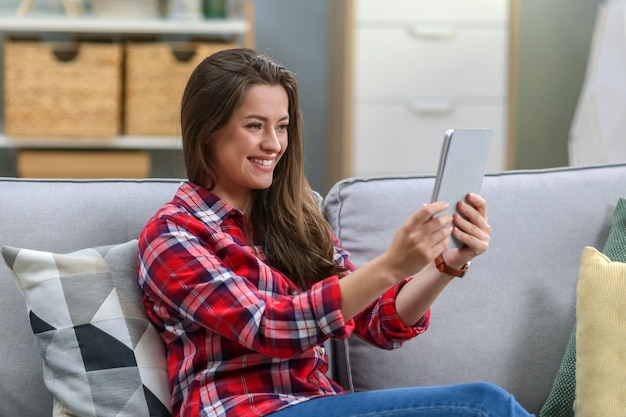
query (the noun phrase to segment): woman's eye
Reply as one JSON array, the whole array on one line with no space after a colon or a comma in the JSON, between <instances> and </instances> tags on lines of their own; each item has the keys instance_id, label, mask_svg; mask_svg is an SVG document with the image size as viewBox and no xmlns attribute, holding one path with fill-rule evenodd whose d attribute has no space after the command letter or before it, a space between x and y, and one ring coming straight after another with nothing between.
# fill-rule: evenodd
<instances>
[{"instance_id":1,"label":"woman's eye","mask_svg":"<svg viewBox=\"0 0 626 417\"><path fill-rule=\"evenodd\" d=\"M288 128L288 124L286 124L278 126L277 130L282 131L286 131Z\"/></svg>"},{"instance_id":2,"label":"woman's eye","mask_svg":"<svg viewBox=\"0 0 626 417\"><path fill-rule=\"evenodd\" d=\"M247 126L250 129L258 130L262 127L260 123L252 123Z\"/></svg>"}]
</instances>

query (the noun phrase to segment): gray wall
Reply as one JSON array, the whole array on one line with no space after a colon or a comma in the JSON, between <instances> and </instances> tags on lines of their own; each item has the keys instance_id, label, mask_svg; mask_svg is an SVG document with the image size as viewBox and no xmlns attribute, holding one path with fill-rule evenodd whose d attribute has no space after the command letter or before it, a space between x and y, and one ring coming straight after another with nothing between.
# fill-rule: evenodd
<instances>
[{"instance_id":1,"label":"gray wall","mask_svg":"<svg viewBox=\"0 0 626 417\"><path fill-rule=\"evenodd\" d=\"M296 73L299 82L301 97L301 104L305 127L305 154L307 159L305 168L308 179L314 189L325 192L325 148L326 126L327 52L328 41L327 37L328 9L326 1L296 0L256 0L256 49L271 56Z\"/></svg>"},{"instance_id":2,"label":"gray wall","mask_svg":"<svg viewBox=\"0 0 626 417\"><path fill-rule=\"evenodd\" d=\"M516 141L515 168L539 168L568 165L568 135L584 79L591 39L595 23L595 17L600 0L518 0L520 5L518 41L517 70L516 126L515 131Z\"/></svg>"}]
</instances>

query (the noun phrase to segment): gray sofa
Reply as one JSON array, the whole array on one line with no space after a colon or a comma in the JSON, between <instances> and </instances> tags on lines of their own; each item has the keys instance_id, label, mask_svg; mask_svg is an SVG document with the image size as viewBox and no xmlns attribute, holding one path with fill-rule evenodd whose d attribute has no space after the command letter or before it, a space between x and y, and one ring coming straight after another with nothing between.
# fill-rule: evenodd
<instances>
[{"instance_id":1,"label":"gray sofa","mask_svg":"<svg viewBox=\"0 0 626 417\"><path fill-rule=\"evenodd\" d=\"M585 245L602 248L610 227L612 213L618 198L626 195L626 168L625 164L588 167L522 171L488 174L484 181L482 193L489 203L489 220L493 229L491 250L475 260L465 278L453 282L433 306L431 327L427 332L394 351L383 351L369 347L357 338L332 345L333 374L344 386L356 390L413 385L445 384L472 381L490 381L510 390L524 406L536 414L548 396L575 321L575 294L580 255ZM172 196L179 180L38 180L3 178L0 182L0 244L63 253L94 246L116 244L134 239L150 215ZM429 200L433 182L430 176L349 179L337 183L325 197L324 210L333 228L357 266L381 252L389 242L395 230L420 204ZM42 382L42 362L35 348L24 301L5 265L0 263L0 407L0 416L51 416L52 398Z\"/></svg>"}]
</instances>

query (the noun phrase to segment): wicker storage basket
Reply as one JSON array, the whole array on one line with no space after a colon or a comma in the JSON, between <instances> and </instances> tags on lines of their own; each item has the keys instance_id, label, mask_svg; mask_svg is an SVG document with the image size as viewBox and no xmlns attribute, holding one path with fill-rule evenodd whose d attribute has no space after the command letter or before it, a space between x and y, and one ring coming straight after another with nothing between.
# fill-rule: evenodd
<instances>
[{"instance_id":1,"label":"wicker storage basket","mask_svg":"<svg viewBox=\"0 0 626 417\"><path fill-rule=\"evenodd\" d=\"M125 123L124 134L131 135L180 136L179 119L180 102L185 85L189 76L195 67L206 57L219 50L237 47L235 43L192 43L182 44L158 42L129 42L126 46L125 81Z\"/></svg>"},{"instance_id":2,"label":"wicker storage basket","mask_svg":"<svg viewBox=\"0 0 626 417\"><path fill-rule=\"evenodd\" d=\"M121 85L123 51L121 44L81 43L48 43L36 41L17 41L9 40L5 42L4 85L5 133L10 136L23 137L103 137L120 135L121 127Z\"/></svg>"}]
</instances>

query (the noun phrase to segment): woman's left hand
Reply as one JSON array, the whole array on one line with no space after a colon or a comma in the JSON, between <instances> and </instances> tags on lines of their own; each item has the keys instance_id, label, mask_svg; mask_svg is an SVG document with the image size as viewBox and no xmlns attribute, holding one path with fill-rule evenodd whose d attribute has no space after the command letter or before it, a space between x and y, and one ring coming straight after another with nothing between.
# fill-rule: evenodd
<instances>
[{"instance_id":1,"label":"woman's left hand","mask_svg":"<svg viewBox=\"0 0 626 417\"><path fill-rule=\"evenodd\" d=\"M487 202L479 195L470 192L467 196L465 201L461 201L457 203L457 213L454 214L453 220L454 228L452 234L456 239L465 244L465 246L458 248L450 248L445 251L443 255L448 265L455 268L459 268L477 256L485 252L489 248L491 228L488 223L487 214Z\"/></svg>"}]
</instances>

